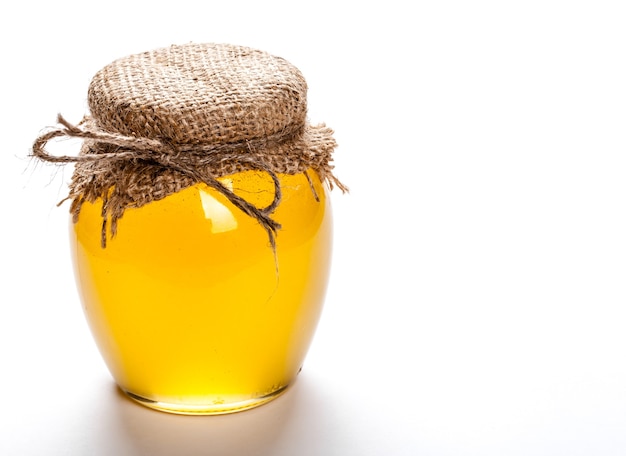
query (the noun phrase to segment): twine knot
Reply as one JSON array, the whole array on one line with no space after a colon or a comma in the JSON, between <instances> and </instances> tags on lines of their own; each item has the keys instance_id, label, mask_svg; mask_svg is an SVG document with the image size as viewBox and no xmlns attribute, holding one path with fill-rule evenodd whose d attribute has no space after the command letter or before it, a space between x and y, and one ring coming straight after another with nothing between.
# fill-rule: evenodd
<instances>
[{"instance_id":1,"label":"twine knot","mask_svg":"<svg viewBox=\"0 0 626 456\"><path fill-rule=\"evenodd\" d=\"M267 232L272 249L275 249L275 234L281 225L270 217L280 203L282 195L279 179L269 166L256 160L249 155L250 143L230 144L225 147L190 146L184 147L187 157L181 154L182 150L170 142L146 138L130 137L105 131L92 125L88 117L84 117L79 126L70 123L59 113L56 120L61 127L48 131L37 138L33 145L32 156L44 161L54 163L96 163L100 164L127 161L143 161L175 171L197 182L201 182L223 194L234 205L248 215L256 219ZM272 178L274 185L274 196L272 202L264 208L258 208L237 195L214 176L206 165L217 164L225 158L209 154L210 150L216 151L229 149L228 160L237 159L246 163L248 168L265 172ZM91 141L91 146L80 155L74 156L65 155L55 156L46 151L45 146L50 140L62 137L73 137ZM106 247L106 221L111 215L111 234L115 234L119 217L105 209L101 246ZM100 195L106 201L108 196ZM103 207L112 208L105 203ZM195 156L195 160L189 159Z\"/></svg>"}]
</instances>

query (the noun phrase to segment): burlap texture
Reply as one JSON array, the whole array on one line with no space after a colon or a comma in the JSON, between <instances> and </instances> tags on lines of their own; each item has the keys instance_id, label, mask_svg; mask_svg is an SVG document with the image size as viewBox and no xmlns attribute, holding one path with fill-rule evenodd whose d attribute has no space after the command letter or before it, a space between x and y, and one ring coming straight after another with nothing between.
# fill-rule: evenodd
<instances>
[{"instance_id":1,"label":"burlap texture","mask_svg":"<svg viewBox=\"0 0 626 456\"><path fill-rule=\"evenodd\" d=\"M297 174L312 169L331 185L346 189L332 174L332 154L336 144L331 130L323 125L312 126L307 123L307 85L300 71L284 59L254 49L224 44L190 44L160 49L119 59L100 70L93 78L88 91L90 114L76 127L59 116L60 127L41 135L33 144L33 155L43 160L60 163L76 162L68 198L72 200L71 211L76 221L83 203L104 199L102 245L106 245L108 234L115 235L117 222L127 208L137 208L194 184L203 182L223 193L234 204L249 215L256 218L267 231L272 245L279 225L270 217L280 202L281 194L277 173ZM275 199L267 208L254 207L219 183L216 178L244 170L258 170L268 173L275 181ZM54 156L46 153L45 146L50 139L62 136L84 138L84 143L79 156Z\"/></svg>"}]
</instances>

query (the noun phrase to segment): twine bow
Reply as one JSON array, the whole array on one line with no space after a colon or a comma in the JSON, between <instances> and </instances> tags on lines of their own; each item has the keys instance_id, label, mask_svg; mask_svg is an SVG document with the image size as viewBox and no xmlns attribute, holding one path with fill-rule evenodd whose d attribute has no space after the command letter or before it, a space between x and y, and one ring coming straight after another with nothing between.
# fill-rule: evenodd
<instances>
[{"instance_id":1,"label":"twine bow","mask_svg":"<svg viewBox=\"0 0 626 456\"><path fill-rule=\"evenodd\" d=\"M258 148L268 147L277 141L273 138L268 138L225 144L174 144L166 140L127 136L106 131L96 126L86 118L77 125L72 125L59 114L57 120L60 126L43 134L37 138L32 147L32 156L51 163L82 163L95 162L99 163L134 162L142 161L176 171L196 182L201 182L223 194L230 202L249 216L257 220L266 231L273 251L276 247L275 235L281 225L270 217L278 206L282 197L280 182L275 172L251 153ZM270 176L274 184L274 195L273 200L267 207L259 208L237 195L223 184L208 170L221 164L233 160L245 164L247 168L262 171ZM60 155L53 155L47 152L45 147L50 140L60 137L72 137L90 140L102 150L95 147L93 152L76 156ZM106 202L108 195L101 195L105 203L103 206L102 247L106 247L107 219L109 215ZM111 234L115 235L117 217L111 217Z\"/></svg>"}]
</instances>

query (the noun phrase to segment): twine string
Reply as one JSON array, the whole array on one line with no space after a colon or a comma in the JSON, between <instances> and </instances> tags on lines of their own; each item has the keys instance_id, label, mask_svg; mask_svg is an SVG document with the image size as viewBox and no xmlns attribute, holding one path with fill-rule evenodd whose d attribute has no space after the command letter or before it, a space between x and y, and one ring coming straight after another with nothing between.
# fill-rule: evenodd
<instances>
[{"instance_id":1,"label":"twine string","mask_svg":"<svg viewBox=\"0 0 626 456\"><path fill-rule=\"evenodd\" d=\"M275 236L281 225L270 217L283 199L278 175L268 166L248 153L261 142L265 144L273 138L265 138L261 141L248 141L226 144L177 145L165 140L137 137L131 137L105 131L83 120L80 126L71 124L59 113L57 120L60 126L39 136L33 144L32 156L47 162L63 164L69 163L138 161L143 160L178 172L197 182L201 182L222 194L235 206L249 216L257 220L267 232L270 245L275 252L276 245ZM249 169L253 169L267 173L274 183L274 194L272 202L265 207L259 208L237 195L214 176L206 165L213 165L233 159L246 164ZM50 154L45 147L52 139L67 137L86 139L94 142L93 152L75 156ZM109 194L102 195L103 203L102 246L106 247L107 220L111 214L109 207ZM112 216L110 229L113 236L116 232L117 216ZM83 203L80 199L78 206Z\"/></svg>"}]
</instances>

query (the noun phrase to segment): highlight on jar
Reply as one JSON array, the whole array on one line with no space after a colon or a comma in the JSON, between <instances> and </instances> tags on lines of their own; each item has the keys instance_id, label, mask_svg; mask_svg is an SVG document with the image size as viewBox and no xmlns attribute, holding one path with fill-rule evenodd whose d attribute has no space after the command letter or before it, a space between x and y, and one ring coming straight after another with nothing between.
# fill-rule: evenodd
<instances>
[{"instance_id":1,"label":"highlight on jar","mask_svg":"<svg viewBox=\"0 0 626 456\"><path fill-rule=\"evenodd\" d=\"M160 411L183 414L224 414L259 406L281 395L295 380L302 367L323 308L331 266L333 227L330 190L348 190L334 175L332 159L336 145L331 128L307 121L307 83L299 70L285 60L262 51L240 46L208 43L171 46L121 58L104 67L93 78L88 89L89 113L76 125L59 116L57 127L47 130L34 142L32 156L42 161L75 166L69 189L71 258L86 320L104 361L119 388L133 401ZM52 155L45 149L49 141L65 137L82 138L82 147L77 155Z\"/></svg>"}]
</instances>

